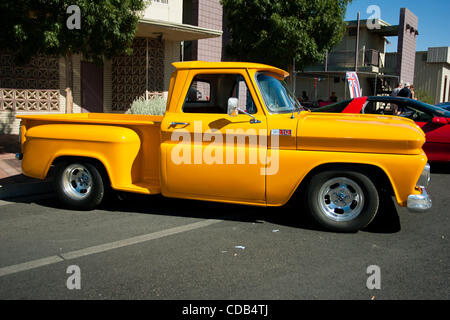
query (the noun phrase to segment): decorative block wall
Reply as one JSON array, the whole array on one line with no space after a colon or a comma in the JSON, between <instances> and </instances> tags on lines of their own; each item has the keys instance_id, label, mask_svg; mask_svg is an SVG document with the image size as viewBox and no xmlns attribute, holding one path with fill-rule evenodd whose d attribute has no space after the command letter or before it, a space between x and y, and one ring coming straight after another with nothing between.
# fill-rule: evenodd
<instances>
[{"instance_id":1,"label":"decorative block wall","mask_svg":"<svg viewBox=\"0 0 450 320\"><path fill-rule=\"evenodd\" d=\"M148 80L146 77L147 38L135 38L132 45L133 52L131 56L125 55L113 57L111 61L111 80L112 92L111 101L112 111L123 111L129 108L133 100L145 94L147 88L148 91L162 91L164 86L164 42L158 39L148 38Z\"/></svg>"},{"instance_id":2,"label":"decorative block wall","mask_svg":"<svg viewBox=\"0 0 450 320\"><path fill-rule=\"evenodd\" d=\"M15 64L13 55L2 53L4 54L0 54L0 88L31 89L59 89L59 58L55 56L46 56L40 55L33 57L29 63L23 66Z\"/></svg>"},{"instance_id":3,"label":"decorative block wall","mask_svg":"<svg viewBox=\"0 0 450 320\"><path fill-rule=\"evenodd\" d=\"M30 111L59 111L60 101L60 83L59 79L60 73L59 58L55 56L46 56L40 55L32 57L31 61L27 64L23 65L17 65L14 61L14 56L3 52L0 56L0 111L9 111L13 112Z\"/></svg>"}]
</instances>

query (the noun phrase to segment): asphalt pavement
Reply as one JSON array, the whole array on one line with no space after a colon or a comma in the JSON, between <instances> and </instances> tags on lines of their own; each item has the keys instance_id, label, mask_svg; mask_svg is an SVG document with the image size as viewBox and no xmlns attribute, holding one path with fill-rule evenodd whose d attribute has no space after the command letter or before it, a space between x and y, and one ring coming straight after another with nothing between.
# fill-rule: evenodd
<instances>
[{"instance_id":1,"label":"asphalt pavement","mask_svg":"<svg viewBox=\"0 0 450 320\"><path fill-rule=\"evenodd\" d=\"M0 200L0 299L135 299L164 300L277 300L344 299L367 300L409 300L413 299L446 300L450 299L449 194L450 173L444 165L434 170L429 190L433 201L432 211L425 213L412 213L395 205L392 199L383 199L382 212L373 224L365 230L350 234L328 232L317 227L307 215L301 203L294 201L282 208L261 208L149 196L130 195L124 200L110 199L97 210L86 212L67 210L50 194L28 199Z\"/></svg>"}]
</instances>

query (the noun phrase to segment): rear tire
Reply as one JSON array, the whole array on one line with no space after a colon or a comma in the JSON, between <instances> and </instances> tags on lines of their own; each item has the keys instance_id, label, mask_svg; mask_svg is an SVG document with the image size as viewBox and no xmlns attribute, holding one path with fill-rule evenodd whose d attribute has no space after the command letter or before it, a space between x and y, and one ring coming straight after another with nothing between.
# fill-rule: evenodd
<instances>
[{"instance_id":1,"label":"rear tire","mask_svg":"<svg viewBox=\"0 0 450 320\"><path fill-rule=\"evenodd\" d=\"M93 165L84 161L76 161L78 162L66 163L60 163L57 167L55 173L55 178L54 183L56 192L61 202L69 208L80 210L91 210L98 206L103 199L105 192L104 182L98 169Z\"/></svg>"},{"instance_id":2,"label":"rear tire","mask_svg":"<svg viewBox=\"0 0 450 320\"><path fill-rule=\"evenodd\" d=\"M332 231L341 232L355 232L368 226L375 217L379 207L379 194L373 182L363 173L352 171L323 171L312 177L307 190L307 206L314 220L327 229Z\"/></svg>"}]
</instances>

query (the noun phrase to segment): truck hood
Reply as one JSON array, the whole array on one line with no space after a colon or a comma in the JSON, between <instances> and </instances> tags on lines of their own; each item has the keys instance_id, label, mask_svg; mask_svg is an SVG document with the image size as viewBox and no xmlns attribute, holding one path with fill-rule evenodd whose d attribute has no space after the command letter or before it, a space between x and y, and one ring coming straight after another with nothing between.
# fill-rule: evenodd
<instances>
[{"instance_id":1,"label":"truck hood","mask_svg":"<svg viewBox=\"0 0 450 320\"><path fill-rule=\"evenodd\" d=\"M391 116L355 114L318 113L302 112L297 125L297 149L302 150L330 151L368 153L399 154L419 154L423 152L422 147L425 141L425 134L412 120Z\"/></svg>"}]
</instances>

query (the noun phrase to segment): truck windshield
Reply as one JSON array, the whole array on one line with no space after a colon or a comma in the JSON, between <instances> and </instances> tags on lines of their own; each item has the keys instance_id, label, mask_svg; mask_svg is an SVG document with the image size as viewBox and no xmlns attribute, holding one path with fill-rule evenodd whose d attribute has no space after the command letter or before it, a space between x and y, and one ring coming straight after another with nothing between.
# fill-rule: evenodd
<instances>
[{"instance_id":1,"label":"truck windshield","mask_svg":"<svg viewBox=\"0 0 450 320\"><path fill-rule=\"evenodd\" d=\"M277 79L269 74L265 73L257 73L256 78L257 82L262 95L266 106L270 112L277 113L284 113L296 111L300 110L304 110L300 103L298 101L293 93L289 89L284 81L283 82Z\"/></svg>"}]
</instances>

